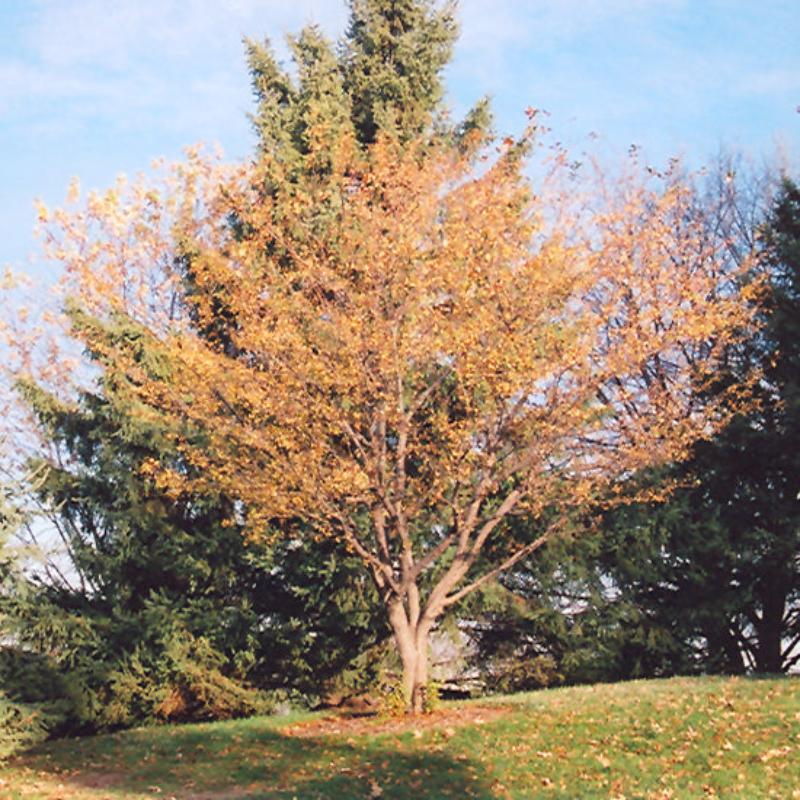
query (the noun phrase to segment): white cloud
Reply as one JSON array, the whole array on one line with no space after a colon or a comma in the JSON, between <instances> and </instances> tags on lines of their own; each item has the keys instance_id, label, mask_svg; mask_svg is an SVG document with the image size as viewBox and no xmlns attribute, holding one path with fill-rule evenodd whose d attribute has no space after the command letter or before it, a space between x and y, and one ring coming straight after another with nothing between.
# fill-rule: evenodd
<instances>
[{"instance_id":1,"label":"white cloud","mask_svg":"<svg viewBox=\"0 0 800 800\"><path fill-rule=\"evenodd\" d=\"M188 58L208 58L237 49L242 35L260 36L267 32L280 35L312 20L318 21L327 28L336 28L344 17L338 3L303 0L288 3L281 0L160 0L126 0L115 2L104 0L39 0L36 24L31 31L31 42L45 63L64 66L89 65L124 69L134 57L162 58L167 61Z\"/></svg>"},{"instance_id":2,"label":"white cloud","mask_svg":"<svg viewBox=\"0 0 800 800\"><path fill-rule=\"evenodd\" d=\"M202 132L219 123L224 126L236 114L239 124L248 105L248 86L241 40L244 35L261 38L268 32L281 52L283 36L314 20L336 35L345 22L344 8L339 3L320 0L228 0L224 2L209 0L37 0L26 16L28 26L19 31L21 55L0 60L0 109L21 118L39 118L43 114L60 115L66 127L82 120L95 126L99 120L113 127L133 127L157 124L176 129L188 129L199 122Z\"/></svg>"},{"instance_id":3,"label":"white cloud","mask_svg":"<svg viewBox=\"0 0 800 800\"><path fill-rule=\"evenodd\" d=\"M796 98L800 101L800 70L785 68L773 68L775 69L757 70L744 74L741 78L741 87L744 91L756 94L785 94L794 93L799 96Z\"/></svg>"}]
</instances>

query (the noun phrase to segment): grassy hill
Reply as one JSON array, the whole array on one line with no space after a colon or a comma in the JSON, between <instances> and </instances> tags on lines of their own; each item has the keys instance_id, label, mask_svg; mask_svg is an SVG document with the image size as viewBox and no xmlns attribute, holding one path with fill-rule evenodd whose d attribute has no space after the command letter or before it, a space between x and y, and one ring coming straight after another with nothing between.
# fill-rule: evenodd
<instances>
[{"instance_id":1,"label":"grassy hill","mask_svg":"<svg viewBox=\"0 0 800 800\"><path fill-rule=\"evenodd\" d=\"M464 704L447 705L435 715L418 720L337 720L309 714L201 725L141 729L107 736L55 742L7 765L0 778L0 798L99 799L104 798L225 800L239 798L337 798L414 798L627 798L800 798L800 679L737 679L705 678L643 681L612 685L557 689Z\"/></svg>"}]
</instances>

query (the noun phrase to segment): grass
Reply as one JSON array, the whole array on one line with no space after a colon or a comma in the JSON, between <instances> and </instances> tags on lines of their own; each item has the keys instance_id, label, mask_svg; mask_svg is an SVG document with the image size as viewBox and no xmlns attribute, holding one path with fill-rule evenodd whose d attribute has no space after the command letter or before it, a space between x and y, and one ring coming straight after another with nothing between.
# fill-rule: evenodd
<instances>
[{"instance_id":1,"label":"grass","mask_svg":"<svg viewBox=\"0 0 800 800\"><path fill-rule=\"evenodd\" d=\"M54 742L11 763L2 771L1 798L82 800L163 798L206 800L273 798L359 800L366 798L429 800L444 798L676 798L800 798L800 680L696 678L548 690L447 708L440 717L418 726L413 720L388 728L375 720L342 725L310 715L254 719L212 724L141 729L112 735Z\"/></svg>"}]
</instances>

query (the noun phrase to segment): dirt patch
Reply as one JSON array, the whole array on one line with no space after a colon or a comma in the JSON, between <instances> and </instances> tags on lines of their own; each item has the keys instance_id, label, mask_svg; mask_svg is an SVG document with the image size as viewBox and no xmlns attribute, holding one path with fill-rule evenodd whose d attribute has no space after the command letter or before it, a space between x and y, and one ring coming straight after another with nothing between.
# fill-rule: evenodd
<instances>
[{"instance_id":1,"label":"dirt patch","mask_svg":"<svg viewBox=\"0 0 800 800\"><path fill-rule=\"evenodd\" d=\"M113 788L125 783L128 776L122 772L114 772L94 773L90 772L83 775L81 781L87 788L100 789Z\"/></svg>"},{"instance_id":2,"label":"dirt patch","mask_svg":"<svg viewBox=\"0 0 800 800\"><path fill-rule=\"evenodd\" d=\"M428 714L413 716L392 717L368 716L349 717L332 715L287 727L280 730L283 735L299 738L308 738L324 736L342 736L375 735L387 733L421 732L429 730L447 730L468 725L480 725L506 715L512 709L504 706L487 706L483 707L469 706L462 708L441 710Z\"/></svg>"},{"instance_id":3,"label":"dirt patch","mask_svg":"<svg viewBox=\"0 0 800 800\"><path fill-rule=\"evenodd\" d=\"M17 792L13 796L25 797L31 795L49 800L68 800L72 798L100 798L104 800L111 800L111 795L104 794L103 790L113 790L124 785L128 776L122 772L84 772L76 770L66 770L49 774L43 771L25 770L22 774L20 783L14 780L9 784L0 778L0 798L10 796L3 793L5 790Z\"/></svg>"}]
</instances>

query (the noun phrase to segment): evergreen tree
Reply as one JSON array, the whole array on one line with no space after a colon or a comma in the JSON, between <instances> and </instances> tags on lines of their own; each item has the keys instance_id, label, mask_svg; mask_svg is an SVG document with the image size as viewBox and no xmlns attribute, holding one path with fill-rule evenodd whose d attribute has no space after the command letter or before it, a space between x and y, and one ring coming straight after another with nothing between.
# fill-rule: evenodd
<instances>
[{"instance_id":1,"label":"evergreen tree","mask_svg":"<svg viewBox=\"0 0 800 800\"><path fill-rule=\"evenodd\" d=\"M144 461L175 462L162 420L136 406L124 375L94 352L88 354L101 374L96 388L68 404L28 383L22 393L48 442L48 479L39 489L66 546L71 581L41 580L6 607L18 634L54 668L73 675L85 702L69 724L96 728L153 719L222 716L253 710L255 699L245 686L294 688L313 695L323 690L355 657L386 636L385 625L373 611L372 587L356 580L354 559L333 544L317 549L285 538L270 546L243 545L235 507L223 496L169 498L140 473ZM289 40L297 77L284 72L265 43L245 42L257 107L253 118L261 150L268 150L294 169L324 178L329 166L323 155L349 136L369 144L380 127L408 137L431 124L442 97L441 75L456 35L452 5L438 9L428 0L398 2L354 1L347 36L338 51L314 25ZM94 336L131 341L143 360L155 363L158 357L136 326L122 320L111 330L74 308L71 312L76 329L94 327ZM215 323L202 332L210 339L225 340L235 321L217 299ZM482 102L459 128L447 129L447 135L462 136L489 123L487 106ZM193 283L192 252L183 254L184 279L189 292L219 294ZM328 148L316 146L322 136Z\"/></svg>"},{"instance_id":2,"label":"evergreen tree","mask_svg":"<svg viewBox=\"0 0 800 800\"><path fill-rule=\"evenodd\" d=\"M159 719L199 719L244 714L266 706L248 686L319 693L355 656L382 636L370 617L358 614L359 587L353 585L350 571L331 553L311 563L285 541L273 547L244 544L235 506L222 495L168 497L141 473L143 463L152 459L177 464L164 421L136 402L127 377L94 352L102 376L96 392L84 392L75 404L65 403L31 383L21 387L57 457L43 462L38 493L50 508L68 553L70 580L29 580L26 593L14 593L5 604L9 625L17 640L48 659L54 670L69 676L80 700L66 724L67 729L95 729ZM157 352L134 324L123 321L111 328L73 309L73 326L91 330L95 341L125 339L143 363L158 364ZM319 649L321 640L326 644L324 660Z\"/></svg>"},{"instance_id":3,"label":"evergreen tree","mask_svg":"<svg viewBox=\"0 0 800 800\"><path fill-rule=\"evenodd\" d=\"M457 32L454 16L455 3L449 2L441 8L436 8L430 0L352 0L351 17L343 53L343 74L346 90L351 99L352 119L360 141L366 144L374 141L379 130L397 130L404 137L413 136L423 131L430 123L431 114L438 110L443 94L441 71L449 61Z\"/></svg>"},{"instance_id":4,"label":"evergreen tree","mask_svg":"<svg viewBox=\"0 0 800 800\"><path fill-rule=\"evenodd\" d=\"M7 604L10 620L20 643L49 660L55 670L70 676L82 698L81 707L69 726L92 729L157 719L236 715L254 709L257 699L243 684L258 657L249 634L255 623L248 590L256 579L234 527L227 526L232 505L222 497L186 497L173 502L140 475L145 458L171 458L164 424L154 415L142 415L124 376L93 354L101 375L95 392L85 392L74 402L65 402L30 382L20 386L22 396L36 416L50 448L37 469L45 478L36 489L63 543L68 564L56 575L31 577L26 594ZM70 311L75 329L93 328L97 336L130 341L143 361L152 358L147 341L128 323L107 329L77 310ZM191 658L203 663L203 674L190 676L186 669Z\"/></svg>"},{"instance_id":5,"label":"evergreen tree","mask_svg":"<svg viewBox=\"0 0 800 800\"><path fill-rule=\"evenodd\" d=\"M755 367L762 376L755 390L760 405L747 415L739 415L713 440L697 445L693 459L681 468L680 476L688 485L666 506L631 510L613 522L618 532L627 529L629 536L644 533L654 549L637 574L616 572L615 581L626 598L665 627L676 619L686 648L701 642L698 658L702 668L730 672L782 672L800 662L800 442L800 192L794 183L785 181L758 236L754 277L765 281L760 313L762 328L756 336L730 353L728 372L720 376L720 384L740 382L746 371Z\"/></svg>"},{"instance_id":6,"label":"evergreen tree","mask_svg":"<svg viewBox=\"0 0 800 800\"><path fill-rule=\"evenodd\" d=\"M746 667L761 672L782 672L800 661L800 478L800 265L800 191L795 183L785 181L764 228L756 271L766 278L766 290L761 313L763 329L745 348L732 356L730 380L738 380L747 366L756 365L762 376L757 388L760 407L749 415L736 417L726 430L709 443L698 448L692 467L700 484L688 493L691 519L702 520L703 536L689 552L699 555L695 562L703 570L704 586L700 597L706 603L721 605L716 636L709 630L706 637L716 651L729 653L728 669ZM682 553L680 537L673 546L676 553Z\"/></svg>"},{"instance_id":7,"label":"evergreen tree","mask_svg":"<svg viewBox=\"0 0 800 800\"><path fill-rule=\"evenodd\" d=\"M268 42L245 41L257 110L252 119L261 149L280 155L285 163L301 165L303 156L310 152L310 138L322 135L333 146L349 134L364 146L373 142L380 130L406 140L426 131L463 139L469 134L487 135L491 120L487 99L479 101L459 125L449 124L443 101L443 71L450 59L457 34L454 3L437 4L431 0L350 0L350 21L338 51L314 25L288 40L296 67L296 80L277 61ZM303 165L313 170L321 165Z\"/></svg>"},{"instance_id":8,"label":"evergreen tree","mask_svg":"<svg viewBox=\"0 0 800 800\"><path fill-rule=\"evenodd\" d=\"M25 548L22 543L22 531L29 523L29 519L20 506L20 499L25 493L29 484L38 484L38 475L29 475L26 480L5 480L0 486L0 761L43 740L63 722L70 705L63 685L53 692L51 687L59 678L47 670L43 673L21 652L19 639L14 634L13 618L9 614L9 609L26 601L27 585L24 573ZM44 677L44 685L36 685Z\"/></svg>"}]
</instances>

